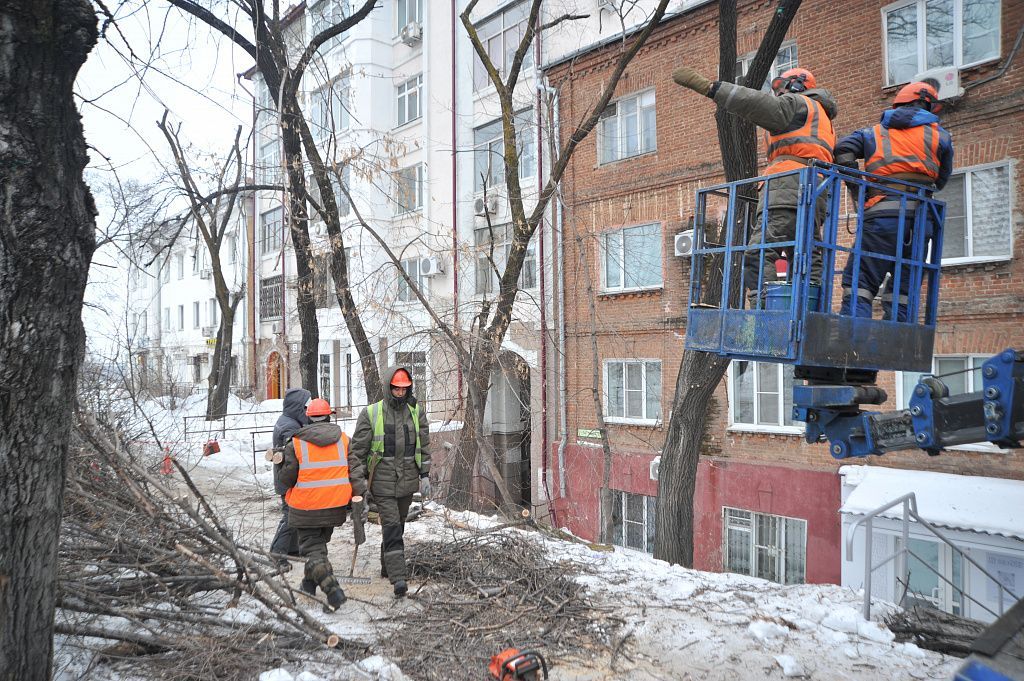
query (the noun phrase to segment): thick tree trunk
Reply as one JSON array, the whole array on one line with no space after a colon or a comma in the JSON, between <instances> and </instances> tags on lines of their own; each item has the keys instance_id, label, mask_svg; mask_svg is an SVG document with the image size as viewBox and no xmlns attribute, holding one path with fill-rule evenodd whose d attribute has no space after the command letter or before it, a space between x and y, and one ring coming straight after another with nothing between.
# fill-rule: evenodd
<instances>
[{"instance_id":1,"label":"thick tree trunk","mask_svg":"<svg viewBox=\"0 0 1024 681\"><path fill-rule=\"evenodd\" d=\"M483 437L484 416L490 385L491 370L474 363L465 373L467 381L467 399L463 425L458 445L450 451L452 459L445 503L452 509L465 510L469 508L472 498L471 489L474 466L481 448L479 438Z\"/></svg>"},{"instance_id":2,"label":"thick tree trunk","mask_svg":"<svg viewBox=\"0 0 1024 681\"><path fill-rule=\"evenodd\" d=\"M81 174L88 160L80 120L72 99L72 82L97 38L96 20L90 4L81 0L53 0L4 4L0 10L0 245L0 509L5 520L0 525L0 680L39 681L50 678L58 542L68 441L77 374L84 350L84 331L81 319L82 301L95 238L95 207Z\"/></svg>"},{"instance_id":3,"label":"thick tree trunk","mask_svg":"<svg viewBox=\"0 0 1024 681\"><path fill-rule=\"evenodd\" d=\"M209 387L206 418L210 420L223 418L227 412L227 406L228 396L230 392L233 336L233 324L238 305L242 299L239 295L229 307L221 306L221 322L208 381Z\"/></svg>"}]
</instances>

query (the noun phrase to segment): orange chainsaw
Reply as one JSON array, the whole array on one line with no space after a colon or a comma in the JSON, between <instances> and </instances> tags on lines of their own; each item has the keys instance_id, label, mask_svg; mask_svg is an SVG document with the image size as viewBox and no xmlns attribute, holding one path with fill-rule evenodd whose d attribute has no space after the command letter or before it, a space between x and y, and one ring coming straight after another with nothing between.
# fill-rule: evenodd
<instances>
[{"instance_id":1,"label":"orange chainsaw","mask_svg":"<svg viewBox=\"0 0 1024 681\"><path fill-rule=\"evenodd\" d=\"M513 648L507 648L490 659L489 670L494 679L501 681L541 681L549 679L546 662L541 654L535 651L523 651Z\"/></svg>"}]
</instances>

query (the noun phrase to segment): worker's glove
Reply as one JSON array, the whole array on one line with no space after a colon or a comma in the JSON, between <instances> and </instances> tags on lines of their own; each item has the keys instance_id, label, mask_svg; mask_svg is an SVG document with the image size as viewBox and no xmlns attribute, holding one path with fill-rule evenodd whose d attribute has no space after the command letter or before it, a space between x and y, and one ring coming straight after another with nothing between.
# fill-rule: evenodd
<instances>
[{"instance_id":1,"label":"worker's glove","mask_svg":"<svg viewBox=\"0 0 1024 681\"><path fill-rule=\"evenodd\" d=\"M673 79L677 84L690 89L704 96L708 96L713 82L690 67L681 67L673 71L672 75Z\"/></svg>"},{"instance_id":2,"label":"worker's glove","mask_svg":"<svg viewBox=\"0 0 1024 681\"><path fill-rule=\"evenodd\" d=\"M422 498L425 500L429 499L432 491L431 482L428 476L425 476L420 478L419 490Z\"/></svg>"}]
</instances>

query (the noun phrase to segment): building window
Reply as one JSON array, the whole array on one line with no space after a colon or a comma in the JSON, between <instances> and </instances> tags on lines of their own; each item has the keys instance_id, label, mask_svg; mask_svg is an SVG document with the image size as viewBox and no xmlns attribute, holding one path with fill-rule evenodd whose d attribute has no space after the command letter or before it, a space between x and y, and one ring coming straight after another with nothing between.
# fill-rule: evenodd
<instances>
[{"instance_id":1,"label":"building window","mask_svg":"<svg viewBox=\"0 0 1024 681\"><path fill-rule=\"evenodd\" d=\"M503 126L502 120L498 119L474 130L474 186L477 194L504 185L505 179L505 164ZM515 114L515 124L516 140L519 162L519 178L523 181L528 181L534 178L537 170L535 128L532 109L526 109Z\"/></svg>"},{"instance_id":2,"label":"building window","mask_svg":"<svg viewBox=\"0 0 1024 681\"><path fill-rule=\"evenodd\" d=\"M336 80L316 90L310 95L311 101L311 129L316 138L322 141L331 139L339 132L348 129L350 122L348 107L348 93L349 82L347 76Z\"/></svg>"},{"instance_id":3,"label":"building window","mask_svg":"<svg viewBox=\"0 0 1024 681\"><path fill-rule=\"evenodd\" d=\"M171 311L169 307L164 307L164 329L168 332L172 330L171 327Z\"/></svg>"},{"instance_id":4,"label":"building window","mask_svg":"<svg viewBox=\"0 0 1024 681\"><path fill-rule=\"evenodd\" d=\"M183 304L178 306L178 330L185 330L185 308Z\"/></svg>"},{"instance_id":5,"label":"building window","mask_svg":"<svg viewBox=\"0 0 1024 681\"><path fill-rule=\"evenodd\" d=\"M724 555L723 570L765 579L783 584L801 584L805 582L806 564L806 538L807 522L804 520L723 507Z\"/></svg>"},{"instance_id":6,"label":"building window","mask_svg":"<svg viewBox=\"0 0 1024 681\"><path fill-rule=\"evenodd\" d=\"M170 256L163 262L163 283L169 283L171 278L171 267Z\"/></svg>"},{"instance_id":7,"label":"building window","mask_svg":"<svg viewBox=\"0 0 1024 681\"><path fill-rule=\"evenodd\" d=\"M184 274L185 270L184 265L184 253L178 253L175 257L177 273L177 280L184 280Z\"/></svg>"},{"instance_id":8,"label":"building window","mask_svg":"<svg viewBox=\"0 0 1024 681\"><path fill-rule=\"evenodd\" d=\"M731 406L731 422L733 427L748 428L759 430L783 427L789 430L799 431L800 425L794 425L792 417L792 398L794 377L792 365L742 361L733 361L730 367L729 395Z\"/></svg>"},{"instance_id":9,"label":"building window","mask_svg":"<svg viewBox=\"0 0 1024 681\"><path fill-rule=\"evenodd\" d=\"M603 164L655 151L657 146L656 135L655 94L653 89L638 94L623 98L611 103L601 114L598 134L599 162Z\"/></svg>"},{"instance_id":10,"label":"building window","mask_svg":"<svg viewBox=\"0 0 1024 681\"><path fill-rule=\"evenodd\" d=\"M397 33L407 25L414 22L422 22L422 0L397 0Z\"/></svg>"},{"instance_id":11,"label":"building window","mask_svg":"<svg viewBox=\"0 0 1024 681\"><path fill-rule=\"evenodd\" d=\"M340 180L337 173L331 175L330 181L338 210L339 218L345 218L351 213L352 207L349 199L342 187L352 194L350 166L346 164L340 171Z\"/></svg>"},{"instance_id":12,"label":"building window","mask_svg":"<svg viewBox=\"0 0 1024 681\"><path fill-rule=\"evenodd\" d=\"M412 258L400 261L403 270L413 282L420 292L425 296L427 292L427 279L421 272L421 258ZM404 277L399 276L398 285L398 300L402 302L413 302L419 299Z\"/></svg>"},{"instance_id":13,"label":"building window","mask_svg":"<svg viewBox=\"0 0 1024 681\"><path fill-rule=\"evenodd\" d=\"M1012 255L1012 218L1011 214L1012 194L1009 164L1002 164L993 166L962 170L952 175L944 189L936 194L936 198L946 201L946 215L944 226L942 264L949 264L974 261L1010 259Z\"/></svg>"},{"instance_id":14,"label":"building window","mask_svg":"<svg viewBox=\"0 0 1024 681\"><path fill-rule=\"evenodd\" d=\"M660 409L662 378L662 364L660 360L607 360L604 367L605 389L605 417L610 420L614 419L652 423L660 419Z\"/></svg>"},{"instance_id":15,"label":"building window","mask_svg":"<svg viewBox=\"0 0 1024 681\"><path fill-rule=\"evenodd\" d=\"M281 246L281 242L283 222L283 208L279 207L262 213L260 219L260 251L265 254L277 252Z\"/></svg>"},{"instance_id":16,"label":"building window","mask_svg":"<svg viewBox=\"0 0 1024 681\"><path fill-rule=\"evenodd\" d=\"M894 85L911 81L922 72L943 67L963 68L1000 57L1000 0L912 0L891 4L882 10L883 31L885 35L886 85Z\"/></svg>"},{"instance_id":17,"label":"building window","mask_svg":"<svg viewBox=\"0 0 1024 681\"><path fill-rule=\"evenodd\" d=\"M237 263L237 238L233 235L228 235L225 239L225 244L226 260L228 264L233 265Z\"/></svg>"},{"instance_id":18,"label":"building window","mask_svg":"<svg viewBox=\"0 0 1024 681\"><path fill-rule=\"evenodd\" d=\"M655 535L655 517L656 497L647 496L625 492L614 492L617 496L612 507L612 544L653 554Z\"/></svg>"},{"instance_id":19,"label":"building window","mask_svg":"<svg viewBox=\"0 0 1024 681\"><path fill-rule=\"evenodd\" d=\"M426 410L427 386L427 354L422 351L414 351L410 352L395 352L395 365L409 368L412 372L413 390L415 396L420 407L421 413L425 414Z\"/></svg>"},{"instance_id":20,"label":"building window","mask_svg":"<svg viewBox=\"0 0 1024 681\"><path fill-rule=\"evenodd\" d=\"M216 298L210 298L208 302L210 325L213 327L217 327L219 323L219 305ZM214 333L216 334L216 329Z\"/></svg>"},{"instance_id":21,"label":"building window","mask_svg":"<svg viewBox=\"0 0 1024 681\"><path fill-rule=\"evenodd\" d=\"M282 316L283 303L282 298L282 292L283 280L281 275L277 275L260 280L260 318L263 320L279 318Z\"/></svg>"},{"instance_id":22,"label":"building window","mask_svg":"<svg viewBox=\"0 0 1024 681\"><path fill-rule=\"evenodd\" d=\"M318 254L314 254L312 263L313 271L312 293L315 307L319 309L327 309L337 305L337 297L332 274L330 269L332 253L326 252ZM350 249L346 247L346 254Z\"/></svg>"},{"instance_id":23,"label":"building window","mask_svg":"<svg viewBox=\"0 0 1024 681\"><path fill-rule=\"evenodd\" d=\"M511 247L511 223L502 225L482 227L474 230L474 242L476 251L475 262L475 293L479 295L491 294L497 290L499 277L505 271ZM532 238L528 245L519 279L519 289L526 290L537 288L537 270L536 243Z\"/></svg>"},{"instance_id":24,"label":"building window","mask_svg":"<svg viewBox=\"0 0 1024 681\"><path fill-rule=\"evenodd\" d=\"M332 383L331 378L331 355L328 353L321 353L319 356L319 394L321 398L331 401L331 387Z\"/></svg>"},{"instance_id":25,"label":"building window","mask_svg":"<svg viewBox=\"0 0 1024 681\"><path fill-rule=\"evenodd\" d=\"M950 396L979 392L984 388L981 373L982 364L991 357L987 355L951 355L951 356L934 356L932 375L939 377L949 390ZM909 408L909 403L919 379L926 374L918 372L897 372L896 377L897 395L897 408L902 409ZM966 445L956 448L976 451L995 452L1003 451L992 443L982 442L976 444Z\"/></svg>"},{"instance_id":26,"label":"building window","mask_svg":"<svg viewBox=\"0 0 1024 681\"><path fill-rule=\"evenodd\" d=\"M783 45L780 49L761 88L764 92L771 91L771 80L787 70L798 66L796 42L791 42ZM745 77L756 52L751 52L737 59L736 71L738 77Z\"/></svg>"},{"instance_id":27,"label":"building window","mask_svg":"<svg viewBox=\"0 0 1024 681\"><path fill-rule=\"evenodd\" d=\"M353 363L351 353L345 353L345 389L343 392L345 401L343 406L352 406L353 394L352 378L353 374L352 367Z\"/></svg>"},{"instance_id":28,"label":"building window","mask_svg":"<svg viewBox=\"0 0 1024 681\"><path fill-rule=\"evenodd\" d=\"M662 286L662 237L660 224L654 223L604 233L601 237L603 284L604 290L613 292L655 288Z\"/></svg>"},{"instance_id":29,"label":"building window","mask_svg":"<svg viewBox=\"0 0 1024 681\"><path fill-rule=\"evenodd\" d=\"M193 301L193 329L199 329L201 325L201 312L200 305L199 301Z\"/></svg>"},{"instance_id":30,"label":"building window","mask_svg":"<svg viewBox=\"0 0 1024 681\"><path fill-rule=\"evenodd\" d=\"M278 122L278 118L275 103L270 91L265 82L261 79L257 84L258 98L256 128L263 137L276 137L276 128L270 128L271 125L276 126Z\"/></svg>"},{"instance_id":31,"label":"building window","mask_svg":"<svg viewBox=\"0 0 1024 681\"><path fill-rule=\"evenodd\" d=\"M422 73L399 85L397 89L397 125L401 126L420 118L422 114L422 103L421 99L422 83Z\"/></svg>"},{"instance_id":32,"label":"building window","mask_svg":"<svg viewBox=\"0 0 1024 681\"><path fill-rule=\"evenodd\" d=\"M192 383L199 384L202 380L202 355L196 355L192 357L191 365L192 369Z\"/></svg>"},{"instance_id":33,"label":"building window","mask_svg":"<svg viewBox=\"0 0 1024 681\"><path fill-rule=\"evenodd\" d=\"M395 190L393 199L396 204L396 215L420 210L423 205L424 164L417 164L398 170L395 176Z\"/></svg>"},{"instance_id":34,"label":"building window","mask_svg":"<svg viewBox=\"0 0 1024 681\"><path fill-rule=\"evenodd\" d=\"M486 22L480 23L476 27L479 38L487 53L488 57L502 80L506 79L510 71L515 53L526 32L530 7L530 3L520 2L506 9ZM481 90L489 86L491 82L482 62L474 51L474 90ZM532 63L532 49L527 48L522 65L522 71L526 71Z\"/></svg>"},{"instance_id":35,"label":"building window","mask_svg":"<svg viewBox=\"0 0 1024 681\"><path fill-rule=\"evenodd\" d=\"M260 181L265 184L271 184L276 185L281 183L281 152L279 139L276 137L265 142L260 146L259 163L258 169L259 173Z\"/></svg>"},{"instance_id":36,"label":"building window","mask_svg":"<svg viewBox=\"0 0 1024 681\"><path fill-rule=\"evenodd\" d=\"M349 0L322 0L312 6L310 10L311 24L311 37L315 37L326 30L342 22L349 14ZM332 47L340 37L340 34L321 46L321 50Z\"/></svg>"}]
</instances>

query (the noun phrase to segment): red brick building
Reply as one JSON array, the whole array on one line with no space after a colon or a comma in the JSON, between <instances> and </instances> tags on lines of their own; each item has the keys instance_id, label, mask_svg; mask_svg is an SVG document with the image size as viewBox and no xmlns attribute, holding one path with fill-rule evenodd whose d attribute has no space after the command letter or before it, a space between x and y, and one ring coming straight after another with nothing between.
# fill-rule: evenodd
<instances>
[{"instance_id":1,"label":"red brick building","mask_svg":"<svg viewBox=\"0 0 1024 681\"><path fill-rule=\"evenodd\" d=\"M618 492L617 543L649 550L657 485L651 465L662 446L686 329L688 258L674 256L674 238L692 216L695 189L722 181L713 102L673 84L670 71L685 63L712 77L717 73L717 4L708 2L664 22L629 67L602 122L577 152L564 180L565 305L568 436L564 446L565 495L555 500L559 521L586 538L597 536L602 456L592 390L597 376L614 462L611 487ZM965 91L941 115L956 148L954 176L941 196L949 204L934 368L940 373L973 368L981 356L1024 345L1024 225L1018 203L1024 184L1018 165L1024 157L1024 55L1012 52L1024 19L1024 1L970 0L838 3L810 0L803 3L776 61L776 73L794 64L810 69L839 102L838 136L875 123L901 84L933 66L950 66ZM803 443L800 424L789 421L792 370L779 365L734 364L710 406L709 438L699 467L696 497L695 563L701 569L743 571L786 582L840 582L846 573L841 564L843 481L826 447ZM547 76L558 89L563 137L591 104L615 57L611 48L600 48L551 66ZM919 452L853 463L1024 481L1024 455L958 450L933 459ZM753 56L776 3L741 1L738 35L741 62ZM894 409L918 376L888 373L879 380L891 397L883 409ZM974 390L975 371L949 378L953 389ZM1023 562L1011 544L998 550ZM936 561L955 564L939 546ZM1024 546L1011 529L1002 534Z\"/></svg>"}]
</instances>

